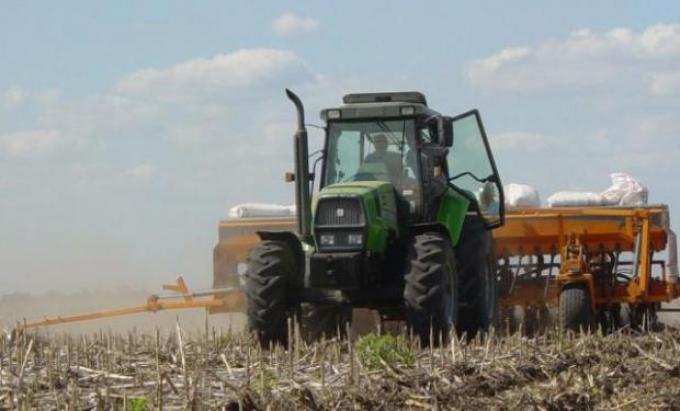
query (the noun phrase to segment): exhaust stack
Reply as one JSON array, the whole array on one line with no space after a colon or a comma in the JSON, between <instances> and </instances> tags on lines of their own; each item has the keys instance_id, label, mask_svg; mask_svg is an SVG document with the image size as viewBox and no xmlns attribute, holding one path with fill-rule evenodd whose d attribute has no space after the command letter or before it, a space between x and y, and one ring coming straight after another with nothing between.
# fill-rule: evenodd
<instances>
[{"instance_id":1,"label":"exhaust stack","mask_svg":"<svg viewBox=\"0 0 680 411\"><path fill-rule=\"evenodd\" d=\"M305 238L311 236L311 207L309 183L308 144L308 136L304 121L304 107L299 97L289 89L286 89L286 95L292 101L296 108L297 112L297 129L294 136L295 172L296 203L298 231L301 237Z\"/></svg>"}]
</instances>

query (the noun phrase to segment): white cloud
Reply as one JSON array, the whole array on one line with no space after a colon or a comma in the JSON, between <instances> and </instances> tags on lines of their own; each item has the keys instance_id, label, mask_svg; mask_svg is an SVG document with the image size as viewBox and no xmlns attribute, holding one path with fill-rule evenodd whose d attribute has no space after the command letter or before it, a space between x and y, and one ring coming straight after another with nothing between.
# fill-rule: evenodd
<instances>
[{"instance_id":1,"label":"white cloud","mask_svg":"<svg viewBox=\"0 0 680 411\"><path fill-rule=\"evenodd\" d=\"M652 141L656 144L660 144L661 140L665 144L671 144L676 145L677 138L680 134L680 123L678 120L677 111L672 111L649 114L638 119L633 130L638 141L638 143L643 144Z\"/></svg>"},{"instance_id":2,"label":"white cloud","mask_svg":"<svg viewBox=\"0 0 680 411\"><path fill-rule=\"evenodd\" d=\"M212 138L214 134L206 132L206 128L199 125L191 125L193 126L181 127L183 126L175 127L167 133L169 138L174 144L187 146L200 144L205 142Z\"/></svg>"},{"instance_id":3,"label":"white cloud","mask_svg":"<svg viewBox=\"0 0 680 411\"><path fill-rule=\"evenodd\" d=\"M529 47L511 47L502 50L495 54L477 62L478 67L484 71L489 72L494 72L506 65L515 61L520 60L527 56L530 52Z\"/></svg>"},{"instance_id":4,"label":"white cloud","mask_svg":"<svg viewBox=\"0 0 680 411\"><path fill-rule=\"evenodd\" d=\"M650 88L650 92L653 96L664 97L670 97L680 95L680 71L676 71L674 72L669 72L653 74L651 77Z\"/></svg>"},{"instance_id":5,"label":"white cloud","mask_svg":"<svg viewBox=\"0 0 680 411\"><path fill-rule=\"evenodd\" d=\"M6 108L14 108L22 104L26 99L26 95L25 91L21 88L15 85L13 85L6 90L2 96L2 106Z\"/></svg>"},{"instance_id":6,"label":"white cloud","mask_svg":"<svg viewBox=\"0 0 680 411\"><path fill-rule=\"evenodd\" d=\"M490 145L494 151L506 151L535 152L542 151L548 149L554 149L559 143L559 139L544 134L519 131L511 131L494 134L490 136Z\"/></svg>"},{"instance_id":7,"label":"white cloud","mask_svg":"<svg viewBox=\"0 0 680 411\"><path fill-rule=\"evenodd\" d=\"M39 103L44 105L48 105L53 104L58 102L60 97L60 90L53 88L51 88L38 93L33 96L35 100Z\"/></svg>"},{"instance_id":8,"label":"white cloud","mask_svg":"<svg viewBox=\"0 0 680 411\"><path fill-rule=\"evenodd\" d=\"M469 63L466 68L467 79L474 85L486 89L529 93L562 90L611 90L612 83L622 87L632 87L644 90L649 86L645 82L658 71L670 65L680 65L680 25L657 24L637 32L622 27L601 33L586 29L574 32L564 39L545 40L533 46L512 47L503 49L492 55ZM652 84L652 93L657 94L665 77L658 77L656 87Z\"/></svg>"},{"instance_id":9,"label":"white cloud","mask_svg":"<svg viewBox=\"0 0 680 411\"><path fill-rule=\"evenodd\" d=\"M311 33L317 31L320 27L320 23L318 20L311 18L301 18L292 13L288 12L278 17L272 24L272 28L277 35L284 36L290 36Z\"/></svg>"},{"instance_id":10,"label":"white cloud","mask_svg":"<svg viewBox=\"0 0 680 411\"><path fill-rule=\"evenodd\" d=\"M0 92L0 108L11 109L24 108L33 104L44 107L57 102L60 95L59 90L52 88L39 91L29 90L17 85L13 85L3 92Z\"/></svg>"},{"instance_id":11,"label":"white cloud","mask_svg":"<svg viewBox=\"0 0 680 411\"><path fill-rule=\"evenodd\" d=\"M155 166L148 164L140 164L125 171L123 174L124 177L136 180L148 180L152 178L156 174L157 170Z\"/></svg>"},{"instance_id":12,"label":"white cloud","mask_svg":"<svg viewBox=\"0 0 680 411\"><path fill-rule=\"evenodd\" d=\"M138 71L123 78L115 87L116 92L124 95L147 99L181 100L179 101L194 100L208 101L216 98L221 101L230 100L249 100L249 94L264 89L269 89L277 85L293 84L313 78L304 61L292 51L273 49L242 49L228 54L222 54L207 58L188 60L166 68L152 68Z\"/></svg>"},{"instance_id":13,"label":"white cloud","mask_svg":"<svg viewBox=\"0 0 680 411\"><path fill-rule=\"evenodd\" d=\"M55 153L59 149L63 147L65 141L59 130L32 130L30 131L21 131L0 135L0 154L10 158L31 158L48 156Z\"/></svg>"}]
</instances>

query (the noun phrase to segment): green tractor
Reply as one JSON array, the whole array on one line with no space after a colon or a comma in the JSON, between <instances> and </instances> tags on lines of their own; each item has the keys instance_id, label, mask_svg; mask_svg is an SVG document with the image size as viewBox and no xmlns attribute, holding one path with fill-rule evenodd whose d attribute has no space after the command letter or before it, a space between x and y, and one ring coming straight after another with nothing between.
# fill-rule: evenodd
<instances>
[{"instance_id":1,"label":"green tractor","mask_svg":"<svg viewBox=\"0 0 680 411\"><path fill-rule=\"evenodd\" d=\"M287 96L296 106L298 128L294 137L295 173L287 174L287 180L296 182L297 232L258 232L262 242L249 253L245 287L249 328L265 346L274 343L287 344L289 316L298 318L304 335L311 339L343 332L351 319L353 307L376 310L384 320L405 320L409 330L424 345L444 340L454 331L472 335L485 330L494 323L496 314L496 263L490 230L504 223L504 202L502 186L478 111L473 110L454 117L445 116L429 108L424 95L417 92L346 94L341 107L322 110L321 117L326 126L317 193L312 198L317 162L310 174L307 134L302 102L292 91L286 90Z\"/></svg>"}]
</instances>

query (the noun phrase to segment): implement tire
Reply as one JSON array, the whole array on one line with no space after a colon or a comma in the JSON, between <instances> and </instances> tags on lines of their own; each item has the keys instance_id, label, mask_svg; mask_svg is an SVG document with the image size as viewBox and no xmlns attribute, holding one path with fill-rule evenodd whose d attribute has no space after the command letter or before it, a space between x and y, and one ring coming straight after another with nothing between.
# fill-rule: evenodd
<instances>
[{"instance_id":1,"label":"implement tire","mask_svg":"<svg viewBox=\"0 0 680 411\"><path fill-rule=\"evenodd\" d=\"M310 343L323 338L329 339L338 336L343 339L347 334L347 322L351 325L352 317L352 311L351 307L332 305L325 305L308 303L301 306L301 325L304 337L306 342Z\"/></svg>"},{"instance_id":2,"label":"implement tire","mask_svg":"<svg viewBox=\"0 0 680 411\"><path fill-rule=\"evenodd\" d=\"M430 232L417 235L412 238L409 245L405 276L404 296L407 326L412 333L419 338L422 347L430 344L430 332L432 331L432 342L436 344L441 340L446 341L457 320L458 311L457 288L457 276L455 256L448 238L437 232Z\"/></svg>"},{"instance_id":3,"label":"implement tire","mask_svg":"<svg viewBox=\"0 0 680 411\"><path fill-rule=\"evenodd\" d=\"M285 243L276 241L264 241L252 249L248 257L248 267L245 286L248 324L250 331L256 334L262 346L267 347L271 344L279 344L286 345L288 336L287 319L291 306L288 300L289 281L296 271L294 265L294 259L291 251Z\"/></svg>"},{"instance_id":4,"label":"implement tire","mask_svg":"<svg viewBox=\"0 0 680 411\"><path fill-rule=\"evenodd\" d=\"M491 232L487 230L479 216L467 216L456 251L457 260L459 264L460 292L460 320L458 326L459 333L465 333L471 337L480 332L486 332L490 326L495 325L497 314L497 280L495 251Z\"/></svg>"},{"instance_id":5,"label":"implement tire","mask_svg":"<svg viewBox=\"0 0 680 411\"><path fill-rule=\"evenodd\" d=\"M582 283L571 283L564 286L561 291L559 298L559 322L561 330L578 332L582 330L586 332L591 331L593 323L593 317L590 294L586 285Z\"/></svg>"}]
</instances>

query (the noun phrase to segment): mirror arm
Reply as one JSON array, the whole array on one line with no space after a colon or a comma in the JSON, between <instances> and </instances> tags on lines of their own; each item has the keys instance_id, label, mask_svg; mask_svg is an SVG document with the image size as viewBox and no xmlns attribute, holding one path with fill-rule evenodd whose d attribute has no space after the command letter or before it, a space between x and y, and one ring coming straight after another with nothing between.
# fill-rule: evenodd
<instances>
[{"instance_id":1,"label":"mirror arm","mask_svg":"<svg viewBox=\"0 0 680 411\"><path fill-rule=\"evenodd\" d=\"M499 181L498 177L494 172L484 179L482 180L485 182L499 183Z\"/></svg>"},{"instance_id":2,"label":"mirror arm","mask_svg":"<svg viewBox=\"0 0 680 411\"><path fill-rule=\"evenodd\" d=\"M325 131L327 131L327 128L323 126L320 126L315 124L309 123L305 123L305 126L308 127L309 127L322 130Z\"/></svg>"},{"instance_id":3,"label":"mirror arm","mask_svg":"<svg viewBox=\"0 0 680 411\"><path fill-rule=\"evenodd\" d=\"M489 179L490 176L483 179L480 179L477 177L472 173L468 171L461 173L454 176L450 178L449 179L450 182L455 180L463 176L467 175L469 176L476 181L480 183L484 183L492 180Z\"/></svg>"}]
</instances>

